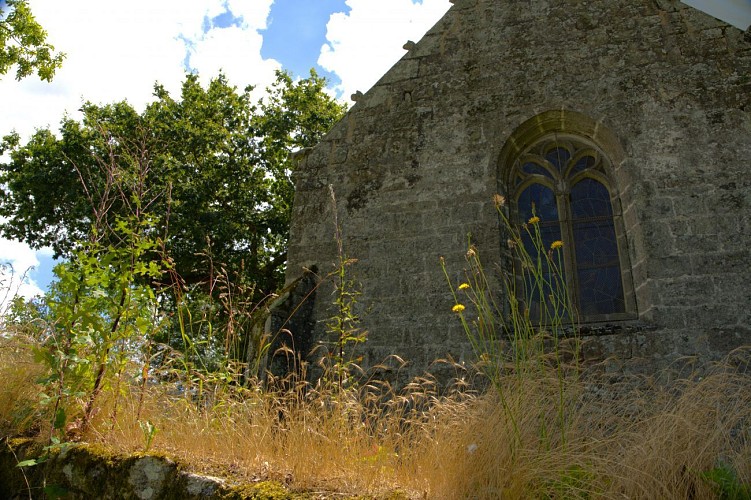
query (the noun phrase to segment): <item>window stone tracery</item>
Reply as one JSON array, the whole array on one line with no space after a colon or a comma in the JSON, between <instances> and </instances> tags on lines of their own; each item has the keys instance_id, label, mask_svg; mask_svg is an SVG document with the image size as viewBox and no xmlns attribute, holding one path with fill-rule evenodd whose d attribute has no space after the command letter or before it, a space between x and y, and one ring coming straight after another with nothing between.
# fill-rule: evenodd
<instances>
[{"instance_id":1,"label":"window stone tracery","mask_svg":"<svg viewBox=\"0 0 751 500\"><path fill-rule=\"evenodd\" d=\"M549 248L554 241L563 241L562 268L568 293L572 300L579 323L601 322L635 318L635 302L628 256L628 247L624 230L617 188L611 174L613 165L607 154L590 138L571 132L547 131L528 138L521 148L518 141L513 144L516 150L507 169L505 191L510 197L513 216L520 224L539 216L538 227L544 248ZM540 297L528 297L530 311L533 316L539 308ZM531 239L526 238L527 251L532 255L535 251Z\"/></svg>"}]
</instances>

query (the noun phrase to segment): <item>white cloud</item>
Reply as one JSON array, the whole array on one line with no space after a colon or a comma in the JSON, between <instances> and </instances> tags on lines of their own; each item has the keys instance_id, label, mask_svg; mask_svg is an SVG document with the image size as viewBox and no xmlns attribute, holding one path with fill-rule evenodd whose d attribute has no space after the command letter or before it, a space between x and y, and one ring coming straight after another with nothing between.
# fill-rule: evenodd
<instances>
[{"instance_id":1,"label":"white cloud","mask_svg":"<svg viewBox=\"0 0 751 500\"><path fill-rule=\"evenodd\" d=\"M204 83L217 75L221 69L231 84L235 85L241 89L250 84L255 85L257 90L262 91L275 80L274 71L281 68L281 64L274 60L263 60L260 56L260 50L263 41L261 35L254 31L250 31L235 27L226 28L211 30L207 35L195 44L190 60L191 66L198 71ZM245 62L238 65L238 61Z\"/></svg>"},{"instance_id":2,"label":"white cloud","mask_svg":"<svg viewBox=\"0 0 751 500\"><path fill-rule=\"evenodd\" d=\"M282 68L280 63L272 59L265 60L260 56L263 39L259 31L265 29L273 0L227 0L227 6L234 16L243 18L243 25L213 29L202 35L196 36L191 47L190 64L201 76L204 83L217 75L221 69L230 83L241 89L250 84L255 84L258 98L261 92L275 80L274 71Z\"/></svg>"},{"instance_id":3,"label":"white cloud","mask_svg":"<svg viewBox=\"0 0 751 500\"><path fill-rule=\"evenodd\" d=\"M348 14L338 13L332 15L327 25L327 43L322 48L318 63L324 68L338 75L343 82L338 88L346 99L357 90L365 92L397 61L404 55L403 45L409 40L418 41L445 13L451 5L448 0L424 0L420 3L415 3L411 0L346 0L347 5L352 9Z\"/></svg>"},{"instance_id":4,"label":"white cloud","mask_svg":"<svg viewBox=\"0 0 751 500\"><path fill-rule=\"evenodd\" d=\"M36 256L36 252L24 243L0 239L0 316L5 311L10 300L17 295L29 298L44 293L29 276L30 270L39 266L39 261Z\"/></svg>"},{"instance_id":5,"label":"white cloud","mask_svg":"<svg viewBox=\"0 0 751 500\"><path fill-rule=\"evenodd\" d=\"M267 28L267 23L271 8L274 0L227 0L227 8L237 17L242 17L249 29L256 30L261 30Z\"/></svg>"},{"instance_id":6,"label":"white cloud","mask_svg":"<svg viewBox=\"0 0 751 500\"><path fill-rule=\"evenodd\" d=\"M207 78L215 76L221 66L233 84L241 88L250 83L267 84L278 64L274 61L265 61L260 57L261 37L257 30L265 28L272 0L140 0L122 2L79 0L29 0L32 11L48 32L48 40L68 55L51 84L32 77L16 82L11 72L0 79L0 90L3 112L0 118L0 136L14 129L27 138L35 128L49 126L55 129L66 111L75 118L84 99L97 103L107 103L126 99L139 110L151 100L154 82L158 81L174 94L178 93L185 74L184 63L189 46L194 52L193 67ZM235 15L243 17L244 23L241 28L213 29L204 34L204 21L226 11L227 5Z\"/></svg>"}]
</instances>

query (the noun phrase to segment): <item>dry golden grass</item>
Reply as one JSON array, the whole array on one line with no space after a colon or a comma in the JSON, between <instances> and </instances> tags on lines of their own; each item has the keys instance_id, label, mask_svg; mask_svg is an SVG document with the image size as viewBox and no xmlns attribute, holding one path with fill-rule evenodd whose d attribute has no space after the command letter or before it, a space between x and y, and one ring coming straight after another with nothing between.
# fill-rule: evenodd
<instances>
[{"instance_id":1,"label":"dry golden grass","mask_svg":"<svg viewBox=\"0 0 751 500\"><path fill-rule=\"evenodd\" d=\"M418 470L428 471L431 463L442 472L426 478L430 493L439 498L567 498L586 497L611 498L712 498L714 493L710 484L701 477L702 472L709 471L721 461L738 472L740 481L746 483L751 479L749 465L748 425L751 421L751 381L748 376L721 370L699 381L682 383L680 389L652 387L648 403L643 398L643 388L609 387L609 391L622 393L604 400L592 400L583 392L570 391L565 412L569 421L565 444L556 430L558 415L550 398L550 387L558 382L554 379L527 381L510 404L521 433L516 438L508 416L494 396L486 395L465 406L462 410L437 421L430 439L417 440L412 461Z\"/></svg>"},{"instance_id":2,"label":"dry golden grass","mask_svg":"<svg viewBox=\"0 0 751 500\"><path fill-rule=\"evenodd\" d=\"M300 383L295 391L227 390L199 402L165 386L149 386L140 405L137 386L115 400L112 391L103 399L92 425L82 439L102 443L117 451L143 451L147 440L139 422L151 421L157 429L150 451L165 453L190 464L196 471L245 479L277 479L298 490L384 495L399 489L411 498L715 498L718 494L702 474L722 464L735 470L741 483L751 483L751 447L748 440L751 421L751 380L741 354L700 378L689 378L663 386L637 377L614 382L595 376L566 379L562 412L559 408L559 381L555 373L546 376L503 379L507 398L505 411L495 391L479 394L458 387L452 392L439 396L431 379L418 380L399 395L375 385L353 392L322 391ZM39 389L33 384L40 372L23 349L4 341L0 351L0 418L3 436L42 427L29 412Z\"/></svg>"},{"instance_id":3,"label":"dry golden grass","mask_svg":"<svg viewBox=\"0 0 751 500\"><path fill-rule=\"evenodd\" d=\"M0 437L18 435L38 430L40 416L35 404L39 392L39 388L36 383L43 373L43 368L34 361L30 349L17 339L13 340L0 336Z\"/></svg>"}]
</instances>

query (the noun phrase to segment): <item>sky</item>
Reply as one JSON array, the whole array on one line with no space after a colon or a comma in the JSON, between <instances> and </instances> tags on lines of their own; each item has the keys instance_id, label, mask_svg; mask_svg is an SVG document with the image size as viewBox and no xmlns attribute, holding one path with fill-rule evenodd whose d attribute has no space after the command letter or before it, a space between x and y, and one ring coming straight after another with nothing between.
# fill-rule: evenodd
<instances>
[{"instance_id":1,"label":"sky","mask_svg":"<svg viewBox=\"0 0 751 500\"><path fill-rule=\"evenodd\" d=\"M685 3L704 11L709 14L718 18L744 31L751 25L751 0L681 0Z\"/></svg>"},{"instance_id":2,"label":"sky","mask_svg":"<svg viewBox=\"0 0 751 500\"><path fill-rule=\"evenodd\" d=\"M403 43L418 40L451 6L449 0L130 0L126 2L111 0L28 0L33 13L48 32L48 41L68 55L51 84L31 76L19 82L13 78L13 69L0 79L0 137L14 130L27 139L37 127L56 129L64 115L76 118L84 100L104 104L125 99L140 111L151 100L154 82L159 82L175 96L187 71L198 73L205 84L221 70L238 89L253 84L258 98L273 80L275 70L284 69L299 77L306 77L311 67L330 80L330 93L345 101L358 90L365 92L404 54ZM10 264L15 272L0 268L0 314L6 289L28 296L41 293L50 282L53 263L50 250L32 250L26 244L0 239L0 264ZM751 0L685 0L693 6L711 10L712 14L743 29L751 22Z\"/></svg>"},{"instance_id":3,"label":"sky","mask_svg":"<svg viewBox=\"0 0 751 500\"><path fill-rule=\"evenodd\" d=\"M28 0L37 21L48 31L48 41L68 55L51 83L42 82L33 76L16 82L13 69L0 79L0 137L16 130L26 139L38 128L49 127L56 131L63 116L79 117L78 110L85 99L101 105L125 99L140 111L151 100L154 83L158 81L177 97L186 71L198 73L205 84L222 70L231 83L239 88L254 84L257 98L274 81L274 70L285 69L297 77L307 77L311 68L329 79L331 93L345 101L358 90L365 92L405 53L403 46L407 40L417 41L451 6L449 0L132 0L125 2L110 0ZM12 264L13 273L6 267L0 270L0 314L6 290L29 297L42 292L52 277L53 260L49 249L35 251L23 243L0 239L0 263Z\"/></svg>"}]
</instances>

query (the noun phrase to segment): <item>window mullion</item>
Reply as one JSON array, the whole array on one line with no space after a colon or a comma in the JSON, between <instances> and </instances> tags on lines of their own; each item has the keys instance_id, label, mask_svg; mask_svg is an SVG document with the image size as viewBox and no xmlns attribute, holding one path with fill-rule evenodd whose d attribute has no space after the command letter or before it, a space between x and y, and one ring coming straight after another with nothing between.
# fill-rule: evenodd
<instances>
[{"instance_id":1,"label":"window mullion","mask_svg":"<svg viewBox=\"0 0 751 500\"><path fill-rule=\"evenodd\" d=\"M564 243L563 250L563 260L565 280L571 303L575 310L579 311L578 276L577 278L575 255L575 246L572 219L568 189L564 189L556 194L560 222L561 238Z\"/></svg>"}]
</instances>

